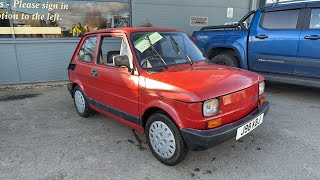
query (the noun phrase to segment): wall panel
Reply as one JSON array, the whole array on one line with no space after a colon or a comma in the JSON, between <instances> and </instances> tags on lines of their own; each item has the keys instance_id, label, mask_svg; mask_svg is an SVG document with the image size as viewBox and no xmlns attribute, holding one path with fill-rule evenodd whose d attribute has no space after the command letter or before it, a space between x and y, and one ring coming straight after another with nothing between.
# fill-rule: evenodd
<instances>
[{"instance_id":1,"label":"wall panel","mask_svg":"<svg viewBox=\"0 0 320 180\"><path fill-rule=\"evenodd\" d=\"M201 28L201 26L190 26L190 16L199 16L208 17L209 23L208 25L221 25L227 22L236 22L240 20L243 16L249 12L251 7L250 0L229 0L225 1L217 0L200 0L196 1L188 0L178 0L174 1L164 0L156 0L152 1L144 0L132 0L132 20L133 26L141 26L148 19L154 26L159 27L169 27L182 29L191 35L192 32ZM231 8L230 7L234 8L234 13L233 18L227 18L227 8Z\"/></svg>"},{"instance_id":2,"label":"wall panel","mask_svg":"<svg viewBox=\"0 0 320 180\"><path fill-rule=\"evenodd\" d=\"M0 84L13 83L18 82L20 81L19 72L18 66L15 53L15 48L13 43L4 42L0 42Z\"/></svg>"}]
</instances>

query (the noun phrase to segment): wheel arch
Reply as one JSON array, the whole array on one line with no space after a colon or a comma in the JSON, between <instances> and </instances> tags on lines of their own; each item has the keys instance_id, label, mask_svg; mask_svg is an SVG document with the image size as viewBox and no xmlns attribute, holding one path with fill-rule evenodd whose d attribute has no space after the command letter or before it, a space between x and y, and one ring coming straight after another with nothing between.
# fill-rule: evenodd
<instances>
[{"instance_id":1,"label":"wheel arch","mask_svg":"<svg viewBox=\"0 0 320 180\"><path fill-rule=\"evenodd\" d=\"M246 53L244 49L241 45L236 42L234 42L232 46L226 46L216 45L212 44L208 49L207 54L208 59L210 60L215 56L222 53L223 52L228 52L235 56L238 60L241 68L247 69L246 57Z\"/></svg>"},{"instance_id":2,"label":"wheel arch","mask_svg":"<svg viewBox=\"0 0 320 180\"><path fill-rule=\"evenodd\" d=\"M182 127L182 124L180 118L178 114L173 107L165 103L160 101L161 102L154 102L149 105L143 112L144 112L141 116L142 125L144 128L149 117L153 114L158 112L162 113L166 115L170 118L171 118L174 123L175 123L178 128Z\"/></svg>"},{"instance_id":3,"label":"wheel arch","mask_svg":"<svg viewBox=\"0 0 320 180\"><path fill-rule=\"evenodd\" d=\"M208 52L208 56L209 60L218 55L222 53L223 52L227 52L237 57L238 57L238 55L236 51L232 48L224 47L213 47L215 48L211 48Z\"/></svg>"},{"instance_id":4,"label":"wheel arch","mask_svg":"<svg viewBox=\"0 0 320 180\"><path fill-rule=\"evenodd\" d=\"M78 86L79 86L81 90L82 90L85 95L87 95L86 91L83 86L79 81L75 81L71 83L72 90L71 88L72 91L70 91L73 92L75 87ZM73 93L72 93L72 97L73 97Z\"/></svg>"}]
</instances>

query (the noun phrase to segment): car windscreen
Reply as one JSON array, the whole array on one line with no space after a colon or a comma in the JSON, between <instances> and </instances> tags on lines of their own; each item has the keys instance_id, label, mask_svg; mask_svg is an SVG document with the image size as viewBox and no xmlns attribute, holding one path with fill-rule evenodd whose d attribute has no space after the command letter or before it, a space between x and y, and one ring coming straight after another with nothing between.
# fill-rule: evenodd
<instances>
[{"instance_id":1,"label":"car windscreen","mask_svg":"<svg viewBox=\"0 0 320 180\"><path fill-rule=\"evenodd\" d=\"M185 33L179 32L137 32L130 35L134 46L135 52L138 58L139 63L142 68L149 69L170 66L187 63L191 63L205 60L201 52L197 47Z\"/></svg>"}]
</instances>

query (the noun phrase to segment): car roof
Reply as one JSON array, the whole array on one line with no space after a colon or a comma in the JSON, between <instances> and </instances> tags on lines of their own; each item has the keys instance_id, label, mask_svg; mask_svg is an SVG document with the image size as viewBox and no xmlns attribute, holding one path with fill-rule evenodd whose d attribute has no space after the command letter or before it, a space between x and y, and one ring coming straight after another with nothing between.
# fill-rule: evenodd
<instances>
[{"instance_id":1,"label":"car roof","mask_svg":"<svg viewBox=\"0 0 320 180\"><path fill-rule=\"evenodd\" d=\"M266 6L260 9L268 11L276 10L280 10L301 8L309 6L317 6L317 4L320 8L320 1L318 0L312 1L307 1L303 0L305 1L290 1L278 3L273 4Z\"/></svg>"},{"instance_id":2,"label":"car roof","mask_svg":"<svg viewBox=\"0 0 320 180\"><path fill-rule=\"evenodd\" d=\"M88 35L92 34L107 33L123 33L130 34L134 32L144 32L148 31L155 32L153 31L162 32L182 32L181 30L173 28L166 28L148 27L128 27L124 28L112 28L102 29L94 31L89 32L84 35Z\"/></svg>"}]
</instances>

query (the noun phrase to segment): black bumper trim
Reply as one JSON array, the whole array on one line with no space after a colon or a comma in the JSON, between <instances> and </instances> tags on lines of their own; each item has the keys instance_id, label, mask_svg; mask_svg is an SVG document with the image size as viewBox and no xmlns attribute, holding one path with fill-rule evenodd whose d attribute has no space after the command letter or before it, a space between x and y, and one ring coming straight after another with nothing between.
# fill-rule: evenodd
<instances>
[{"instance_id":1,"label":"black bumper trim","mask_svg":"<svg viewBox=\"0 0 320 180\"><path fill-rule=\"evenodd\" d=\"M224 142L232 138L236 138L237 129L243 125L257 117L263 113L266 115L268 113L269 109L269 102L265 102L264 104L256 109L251 113L245 117L239 120L234 122L214 129L208 130L183 129L180 129L183 137L189 149L195 151L208 149L209 148Z\"/></svg>"}]
</instances>

